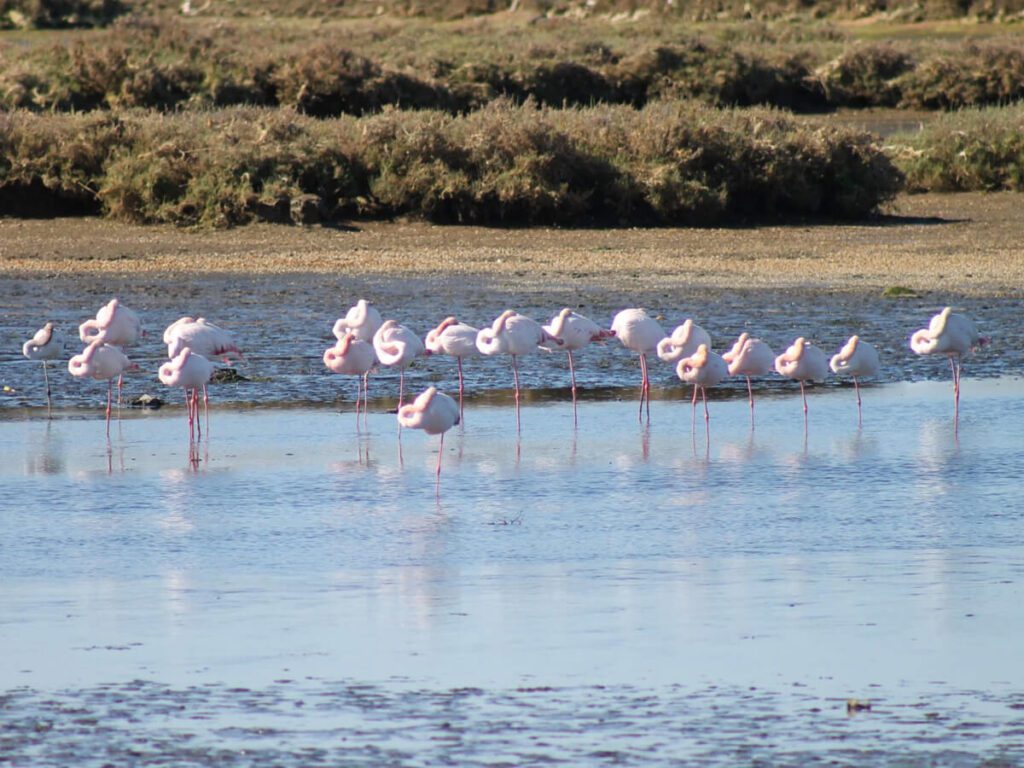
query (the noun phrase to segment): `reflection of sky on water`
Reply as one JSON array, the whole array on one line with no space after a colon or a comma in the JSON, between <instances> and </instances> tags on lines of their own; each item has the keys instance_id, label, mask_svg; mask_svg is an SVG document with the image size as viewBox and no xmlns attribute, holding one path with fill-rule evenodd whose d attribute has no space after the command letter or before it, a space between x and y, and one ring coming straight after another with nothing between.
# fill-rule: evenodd
<instances>
[{"instance_id":1,"label":"reflection of sky on water","mask_svg":"<svg viewBox=\"0 0 1024 768\"><path fill-rule=\"evenodd\" d=\"M107 445L101 420L0 422L0 450L23 459L1 465L0 600L0 685L65 686L134 678L253 685L303 676L384 683L400 678L415 686L667 685L803 686L823 697L871 690L919 692L938 681L958 689L983 688L1003 679L1020 688L1022 670L1008 662L1024 629L1018 595L1024 569L1019 508L1022 416L1019 383L965 381L961 436L953 440L948 389L944 384L890 385L865 392L865 423L858 430L852 391L814 393L806 437L798 396L760 402L753 432L745 400L716 403L708 432L698 422L695 451L688 402L654 402L650 428L636 423L635 402L584 404L574 433L570 404L524 408L519 450L507 407L470 408L465 431L452 430L445 442L440 490L435 492L436 437L404 431L400 459L393 415L372 413L368 431L356 432L353 415L311 410L212 413L213 437L190 452L177 416L121 419Z\"/></svg>"}]
</instances>

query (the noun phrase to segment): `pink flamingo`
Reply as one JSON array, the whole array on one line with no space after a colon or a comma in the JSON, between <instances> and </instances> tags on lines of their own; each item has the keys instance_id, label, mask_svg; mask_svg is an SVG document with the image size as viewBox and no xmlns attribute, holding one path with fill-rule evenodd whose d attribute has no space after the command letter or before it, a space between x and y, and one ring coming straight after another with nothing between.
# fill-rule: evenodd
<instances>
[{"instance_id":1,"label":"pink flamingo","mask_svg":"<svg viewBox=\"0 0 1024 768\"><path fill-rule=\"evenodd\" d=\"M613 320L611 329L626 348L639 354L642 378L639 418L643 420L644 404L647 400L647 418L650 422L649 391L650 387L647 362L647 355L656 352L658 342L667 336L660 324L643 309L631 308L618 312Z\"/></svg>"},{"instance_id":2,"label":"pink flamingo","mask_svg":"<svg viewBox=\"0 0 1024 768\"><path fill-rule=\"evenodd\" d=\"M828 362L824 353L817 347L805 341L804 337L798 337L788 349L775 359L775 369L782 376L798 381L800 384L806 428L808 409L805 392L805 382L810 380L821 381L826 378L828 371Z\"/></svg>"},{"instance_id":3,"label":"pink flamingo","mask_svg":"<svg viewBox=\"0 0 1024 768\"><path fill-rule=\"evenodd\" d=\"M144 334L138 314L129 308L121 304L118 298L114 298L98 310L95 318L83 322L79 327L79 338L87 344L97 340L103 343L122 348L133 345ZM122 377L118 374L118 402L120 407L122 386Z\"/></svg>"},{"instance_id":4,"label":"pink flamingo","mask_svg":"<svg viewBox=\"0 0 1024 768\"><path fill-rule=\"evenodd\" d=\"M855 387L858 409L858 425L862 425L861 398L859 390L859 379L876 376L880 368L879 356L877 350L870 344L861 340L858 335L853 335L835 356L831 358L830 367L833 372L839 375L848 375L852 377Z\"/></svg>"},{"instance_id":5,"label":"pink flamingo","mask_svg":"<svg viewBox=\"0 0 1024 768\"><path fill-rule=\"evenodd\" d=\"M520 429L520 389L517 357L534 351L542 344L549 341L561 346L562 342L554 338L537 322L512 310L506 310L492 323L491 327L480 330L476 340L477 349L484 355L491 356L501 354L510 354L512 362L517 433Z\"/></svg>"},{"instance_id":6,"label":"pink flamingo","mask_svg":"<svg viewBox=\"0 0 1024 768\"><path fill-rule=\"evenodd\" d=\"M51 391L48 379L47 361L60 358L64 353L64 341L62 335L56 330L54 322L48 322L35 333L33 337L23 344L23 354L26 358L42 362L46 389L47 403L48 415L51 409Z\"/></svg>"},{"instance_id":7,"label":"pink flamingo","mask_svg":"<svg viewBox=\"0 0 1024 768\"><path fill-rule=\"evenodd\" d=\"M183 387L185 392L190 439L194 439L198 423L198 389L204 388L212 376L215 368L213 363L187 347L183 347L173 359L159 367L158 376L161 382L170 387ZM201 438L201 427L198 434Z\"/></svg>"},{"instance_id":8,"label":"pink flamingo","mask_svg":"<svg viewBox=\"0 0 1024 768\"><path fill-rule=\"evenodd\" d=\"M677 363L682 359L694 355L702 344L710 349L711 345L710 335L701 327L697 325L690 319L686 319L683 324L676 327L671 335L659 341L656 348L657 354L662 361L670 363Z\"/></svg>"},{"instance_id":9,"label":"pink flamingo","mask_svg":"<svg viewBox=\"0 0 1024 768\"><path fill-rule=\"evenodd\" d=\"M444 434L453 426L460 422L459 407L451 397L431 386L417 396L413 403L400 407L397 416L400 426L415 429L422 429L427 435L440 435L436 476L439 484L443 451Z\"/></svg>"},{"instance_id":10,"label":"pink flamingo","mask_svg":"<svg viewBox=\"0 0 1024 768\"><path fill-rule=\"evenodd\" d=\"M739 337L729 352L725 353L722 357L728 364L729 375L743 375L746 379L751 417L751 426L754 426L754 402L751 381L751 376L764 376L771 372L774 362L775 354L768 344L757 338L751 338L749 334L744 332Z\"/></svg>"},{"instance_id":11,"label":"pink flamingo","mask_svg":"<svg viewBox=\"0 0 1024 768\"><path fill-rule=\"evenodd\" d=\"M344 317L337 320L332 331L337 339L342 339L347 331L352 331L359 340L372 343L374 336L383 324L382 318L378 310L363 299L359 299L357 304L349 309Z\"/></svg>"},{"instance_id":12,"label":"pink flamingo","mask_svg":"<svg viewBox=\"0 0 1024 768\"><path fill-rule=\"evenodd\" d=\"M398 369L400 373L400 386L398 406L402 407L404 396L404 372L417 357L428 354L421 340L413 331L394 320L386 320L372 337L372 342L378 360L384 366Z\"/></svg>"},{"instance_id":13,"label":"pink flamingo","mask_svg":"<svg viewBox=\"0 0 1024 768\"><path fill-rule=\"evenodd\" d=\"M592 342L600 341L616 336L614 331L600 328L594 321L567 308L563 308L543 330L552 338L541 345L545 349L552 350L556 341L561 343L561 347L567 354L571 380L574 426L578 425L577 410L577 388L574 368L573 351L580 350Z\"/></svg>"},{"instance_id":14,"label":"pink flamingo","mask_svg":"<svg viewBox=\"0 0 1024 768\"><path fill-rule=\"evenodd\" d=\"M108 400L106 410L107 434L109 434L112 398L113 378L119 377L127 370L138 369L137 365L133 364L121 350L115 346L107 344L98 339L92 342L80 353L69 360L68 369L72 376L79 378L89 378L108 381Z\"/></svg>"},{"instance_id":15,"label":"pink flamingo","mask_svg":"<svg viewBox=\"0 0 1024 768\"><path fill-rule=\"evenodd\" d=\"M425 347L431 354L440 354L456 358L458 370L460 422L463 415L464 379L463 372L463 358L477 356L481 352L477 349L476 340L480 330L464 323L459 323L455 317L447 317L435 328L428 333L425 339Z\"/></svg>"},{"instance_id":16,"label":"pink flamingo","mask_svg":"<svg viewBox=\"0 0 1024 768\"><path fill-rule=\"evenodd\" d=\"M699 388L703 398L705 421L709 422L709 413L707 405L706 387L717 385L728 376L728 366L722 357L710 350L707 344L701 343L693 354L678 361L676 368L677 375L683 382L694 384L694 400L696 396L696 392Z\"/></svg>"},{"instance_id":17,"label":"pink flamingo","mask_svg":"<svg viewBox=\"0 0 1024 768\"><path fill-rule=\"evenodd\" d=\"M199 355L209 360L220 358L227 364L234 358L244 360L243 355L235 342L232 334L203 318L182 317L170 325L164 332L163 338L168 347L168 357L173 359L186 347L190 349L194 355ZM204 408L208 422L208 395L206 383L202 385Z\"/></svg>"},{"instance_id":18,"label":"pink flamingo","mask_svg":"<svg viewBox=\"0 0 1024 768\"><path fill-rule=\"evenodd\" d=\"M351 331L347 331L334 347L329 348L324 352L323 359L325 366L334 373L349 375L362 376L362 394L364 401L363 415L365 423L368 406L368 375L376 360L376 354L373 346L369 343L360 339ZM357 378L356 421L358 428L360 394L359 389L359 382Z\"/></svg>"},{"instance_id":19,"label":"pink flamingo","mask_svg":"<svg viewBox=\"0 0 1024 768\"><path fill-rule=\"evenodd\" d=\"M947 307L931 319L928 328L915 331L910 340L910 347L917 355L928 355L937 354L946 355L949 359L953 377L955 409L954 414L954 430L958 430L958 419L962 358L970 353L977 347L987 344L990 340L980 336L973 322L963 315L952 312L951 307Z\"/></svg>"}]
</instances>

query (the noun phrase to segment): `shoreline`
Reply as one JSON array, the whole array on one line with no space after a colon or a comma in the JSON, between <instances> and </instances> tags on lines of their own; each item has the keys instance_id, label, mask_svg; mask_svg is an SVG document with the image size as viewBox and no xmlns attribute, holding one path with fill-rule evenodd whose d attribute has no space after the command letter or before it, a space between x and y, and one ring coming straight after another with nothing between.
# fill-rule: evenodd
<instances>
[{"instance_id":1,"label":"shoreline","mask_svg":"<svg viewBox=\"0 0 1024 768\"><path fill-rule=\"evenodd\" d=\"M192 277L206 275L314 274L369 277L464 276L530 290L580 284L623 289L623 279L636 287L801 288L816 290L874 292L898 285L921 293L940 290L968 295L1015 296L1024 291L1024 193L961 193L951 194L903 195L878 218L856 223L778 225L743 228L676 229L509 229L434 225L421 222L358 222L352 230L259 224L228 230L191 230L162 225L137 226L104 219L0 219L0 275L8 279L83 275Z\"/></svg>"}]
</instances>

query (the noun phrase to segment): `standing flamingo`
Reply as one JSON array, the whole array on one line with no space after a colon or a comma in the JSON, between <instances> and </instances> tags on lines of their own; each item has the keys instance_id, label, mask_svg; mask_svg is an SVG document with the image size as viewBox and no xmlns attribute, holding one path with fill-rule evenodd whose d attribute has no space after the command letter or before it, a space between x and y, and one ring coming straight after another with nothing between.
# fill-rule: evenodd
<instances>
[{"instance_id":1,"label":"standing flamingo","mask_svg":"<svg viewBox=\"0 0 1024 768\"><path fill-rule=\"evenodd\" d=\"M426 355L427 353L422 341L413 331L394 320L386 320L372 337L372 341L377 357L381 364L387 367L397 368L400 372L400 386L398 406L402 407L404 396L404 372L412 363L416 357Z\"/></svg>"},{"instance_id":2,"label":"standing flamingo","mask_svg":"<svg viewBox=\"0 0 1024 768\"><path fill-rule=\"evenodd\" d=\"M352 331L358 339L369 343L373 342L374 336L383 324L382 318L378 310L363 299L359 299L357 304L349 309L344 317L337 320L332 331L337 339L342 339L347 331Z\"/></svg>"},{"instance_id":3,"label":"standing flamingo","mask_svg":"<svg viewBox=\"0 0 1024 768\"><path fill-rule=\"evenodd\" d=\"M159 380L168 387L184 387L190 438L194 440L197 427L201 438L201 428L198 423L198 389L204 388L212 376L215 368L214 364L203 356L193 352L189 347L183 347L173 359L160 367L158 373Z\"/></svg>"},{"instance_id":4,"label":"standing flamingo","mask_svg":"<svg viewBox=\"0 0 1024 768\"><path fill-rule=\"evenodd\" d=\"M751 376L762 376L767 374L772 370L775 358L775 354L768 344L759 339L750 337L748 333L744 332L739 337L729 352L725 353L722 357L728 364L729 375L743 375L746 379L751 417L751 426L754 426L754 402L751 381Z\"/></svg>"},{"instance_id":5,"label":"standing flamingo","mask_svg":"<svg viewBox=\"0 0 1024 768\"><path fill-rule=\"evenodd\" d=\"M477 356L481 352L477 349L476 342L479 330L464 323L459 323L455 317L447 317L435 328L428 333L425 339L425 347L431 353L455 357L457 361L459 386L459 403L460 423L463 416L464 378L463 373L463 358Z\"/></svg>"},{"instance_id":6,"label":"standing flamingo","mask_svg":"<svg viewBox=\"0 0 1024 768\"><path fill-rule=\"evenodd\" d=\"M549 341L561 346L562 342L554 338L537 322L512 310L506 310L492 323L491 327L479 330L475 345L483 355L510 354L512 363L517 434L520 429L520 389L517 357L534 351L543 343Z\"/></svg>"},{"instance_id":7,"label":"standing flamingo","mask_svg":"<svg viewBox=\"0 0 1024 768\"><path fill-rule=\"evenodd\" d=\"M119 299L114 298L98 310L95 318L83 322L79 327L79 338L87 344L97 341L121 348L132 345L144 334L138 314L134 311L120 303ZM120 408L122 385L122 376L118 374L118 403Z\"/></svg>"},{"instance_id":8,"label":"standing flamingo","mask_svg":"<svg viewBox=\"0 0 1024 768\"><path fill-rule=\"evenodd\" d=\"M413 403L400 407L397 416L398 421L401 426L413 429L423 429L427 435L440 435L436 473L437 482L439 483L443 450L444 433L460 422L459 407L451 397L430 386L417 397Z\"/></svg>"},{"instance_id":9,"label":"standing flamingo","mask_svg":"<svg viewBox=\"0 0 1024 768\"><path fill-rule=\"evenodd\" d=\"M805 417L805 430L808 411L805 392L805 382L810 380L821 381L826 378L828 371L828 361L824 353L817 347L805 341L804 337L798 337L788 349L775 359L775 369L781 375L799 382L803 401L803 409Z\"/></svg>"},{"instance_id":10,"label":"standing flamingo","mask_svg":"<svg viewBox=\"0 0 1024 768\"><path fill-rule=\"evenodd\" d=\"M23 344L23 355L28 359L42 362L46 389L47 403L48 415L51 409L51 391L48 379L47 362L58 358L64 354L64 343L63 336L56 330L54 322L48 322L35 333L33 337Z\"/></svg>"},{"instance_id":11,"label":"standing flamingo","mask_svg":"<svg viewBox=\"0 0 1024 768\"><path fill-rule=\"evenodd\" d=\"M614 331L602 329L594 321L567 308L563 308L543 330L552 338L541 345L546 349L554 349L553 342L561 342L561 347L567 354L571 380L571 387L573 406L574 426L578 426L577 409L577 388L574 368L573 351L581 349L592 342L616 336Z\"/></svg>"},{"instance_id":12,"label":"standing flamingo","mask_svg":"<svg viewBox=\"0 0 1024 768\"><path fill-rule=\"evenodd\" d=\"M710 351L711 345L710 335L701 327L697 325L690 319L686 319L683 323L675 328L670 336L664 338L658 342L656 349L658 357L664 362L675 363L684 358L695 354L700 345L706 345Z\"/></svg>"},{"instance_id":13,"label":"standing flamingo","mask_svg":"<svg viewBox=\"0 0 1024 768\"><path fill-rule=\"evenodd\" d=\"M186 347L190 349L194 355L199 355L211 361L219 357L226 363L231 362L232 358L245 359L231 333L210 322L203 318L182 317L173 323L165 330L163 338L168 347L168 357L173 359ZM206 383L202 385L204 408L208 425L208 396Z\"/></svg>"},{"instance_id":14,"label":"standing flamingo","mask_svg":"<svg viewBox=\"0 0 1024 768\"><path fill-rule=\"evenodd\" d=\"M717 385L728 376L728 368L724 359L709 349L708 345L701 343L693 354L678 361L676 369L677 375L683 382L693 384L695 391L699 388L701 392L704 406L705 422L709 422L709 413L707 405L706 387Z\"/></svg>"},{"instance_id":15,"label":"standing flamingo","mask_svg":"<svg viewBox=\"0 0 1024 768\"><path fill-rule=\"evenodd\" d=\"M108 400L106 410L107 433L109 437L109 430L112 398L113 378L121 376L124 371L137 368L118 347L107 344L98 339L92 342L80 353L69 360L68 369L71 374L78 378L89 378L108 381Z\"/></svg>"},{"instance_id":16,"label":"standing flamingo","mask_svg":"<svg viewBox=\"0 0 1024 768\"><path fill-rule=\"evenodd\" d=\"M975 347L987 344L989 339L980 337L973 322L962 314L952 313L951 307L947 307L931 319L928 328L915 331L910 340L910 347L918 355L942 354L949 358L953 377L955 406L954 415L954 430L958 429L960 382L962 358L973 351Z\"/></svg>"},{"instance_id":17,"label":"standing flamingo","mask_svg":"<svg viewBox=\"0 0 1024 768\"><path fill-rule=\"evenodd\" d=\"M323 358L325 366L334 373L358 376L362 376L362 393L364 401L364 407L363 414L365 423L368 406L368 374L376 360L376 354L372 344L357 338L354 332L348 330L334 347L328 348L324 353ZM360 397L359 384L357 379L356 419L357 427L359 423L359 401Z\"/></svg>"},{"instance_id":18,"label":"standing flamingo","mask_svg":"<svg viewBox=\"0 0 1024 768\"><path fill-rule=\"evenodd\" d=\"M854 335L847 342L836 355L831 358L830 367L833 372L839 375L848 375L852 377L855 387L858 409L858 425L862 425L861 402L859 387L859 378L872 377L878 374L880 367L879 355L874 346Z\"/></svg>"},{"instance_id":19,"label":"standing flamingo","mask_svg":"<svg viewBox=\"0 0 1024 768\"><path fill-rule=\"evenodd\" d=\"M647 362L647 355L656 351L658 343L667 335L660 324L643 309L631 308L618 312L612 322L611 329L626 348L639 354L642 378L639 417L643 421L644 404L647 400L647 418L650 422L649 391L650 387Z\"/></svg>"}]
</instances>

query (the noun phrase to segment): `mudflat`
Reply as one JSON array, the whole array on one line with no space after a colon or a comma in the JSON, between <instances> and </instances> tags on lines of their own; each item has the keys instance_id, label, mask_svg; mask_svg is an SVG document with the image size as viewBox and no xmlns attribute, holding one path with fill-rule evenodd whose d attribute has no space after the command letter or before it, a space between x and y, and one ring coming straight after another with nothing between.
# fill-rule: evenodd
<instances>
[{"instance_id":1,"label":"mudflat","mask_svg":"<svg viewBox=\"0 0 1024 768\"><path fill-rule=\"evenodd\" d=\"M349 228L299 227L255 225L229 230L194 230L163 226L137 226L101 219L0 220L0 275L71 275L80 273L184 275L198 273L246 274L311 273L392 276L431 274L474 275L522 286L555 285L583 279L590 285L685 286L800 287L816 289L873 290L897 286L923 291L940 289L971 295L1016 295L1024 284L1024 193L965 193L900 196L882 215L863 222L703 229L615 229L497 228L437 226L421 222L360 222Z\"/></svg>"}]
</instances>

